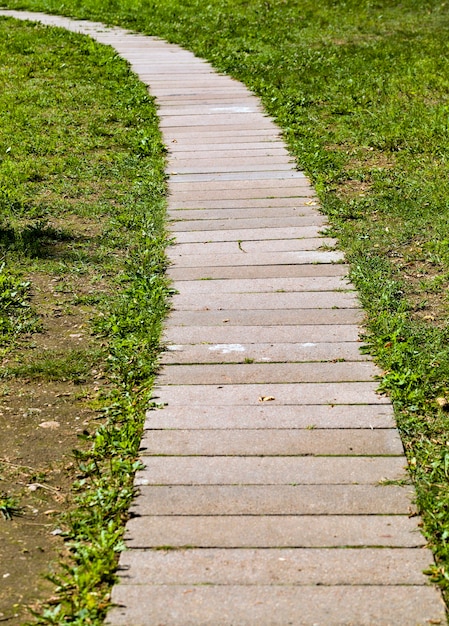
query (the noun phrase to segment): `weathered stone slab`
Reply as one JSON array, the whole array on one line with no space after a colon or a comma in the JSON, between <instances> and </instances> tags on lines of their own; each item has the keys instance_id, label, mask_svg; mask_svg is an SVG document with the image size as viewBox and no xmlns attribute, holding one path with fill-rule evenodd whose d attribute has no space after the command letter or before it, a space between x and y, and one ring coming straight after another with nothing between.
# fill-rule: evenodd
<instances>
[{"instance_id":1,"label":"weathered stone slab","mask_svg":"<svg viewBox=\"0 0 449 626\"><path fill-rule=\"evenodd\" d=\"M155 390L155 399L160 402L164 402L171 405L185 405L188 401L192 406L203 405L206 398L208 404L225 406L250 405L258 405L266 401L270 401L275 405L293 404L297 406L314 404L319 405L342 405L389 404L389 399L376 393L377 384L366 382L350 382L345 383L314 383L280 384L273 383L261 384L238 384L221 386L207 385L194 385L174 387L156 385Z\"/></svg>"},{"instance_id":2,"label":"weathered stone slab","mask_svg":"<svg viewBox=\"0 0 449 626\"><path fill-rule=\"evenodd\" d=\"M196 184L197 189L191 189L183 191L178 190L179 184L170 191L170 205L180 205L180 203L189 203L194 207L197 202L203 200L209 201L213 199L222 200L228 199L237 202L241 199L265 199L275 195L279 195L279 188L285 186L285 180L277 189L272 181L268 186L260 184L264 181L259 181L251 186L245 184L245 181L238 181L242 187L239 188L230 182L217 184L211 183L207 183ZM282 192L281 197L293 199L300 198L309 198L315 195L314 191L306 184L301 185L295 181L293 186L287 188ZM192 182L189 186L193 186Z\"/></svg>"},{"instance_id":3,"label":"weathered stone slab","mask_svg":"<svg viewBox=\"0 0 449 626\"><path fill-rule=\"evenodd\" d=\"M193 165L192 160L183 158L182 154L179 156L172 155L169 162L170 175L174 178L179 178L193 174L209 174L231 172L235 173L242 172L278 172L285 171L287 167L292 165L286 158L282 156L270 157L268 165L266 159L257 157L252 161L251 165L247 165L242 159L223 158L218 151L213 158L200 159L196 159Z\"/></svg>"},{"instance_id":4,"label":"weathered stone slab","mask_svg":"<svg viewBox=\"0 0 449 626\"><path fill-rule=\"evenodd\" d=\"M210 344L212 351L226 350L241 351L240 345L263 342L272 344L279 343L286 343L290 342L294 344L358 342L359 329L352 325L322 325L318 326L308 325L272 326L224 326L202 326L190 327L169 325L164 334L164 341L177 345L189 344ZM188 302L181 305L175 300L176 306L187 308ZM194 306L191 298L189 302ZM236 348L231 348L235 344Z\"/></svg>"},{"instance_id":5,"label":"weathered stone slab","mask_svg":"<svg viewBox=\"0 0 449 626\"><path fill-rule=\"evenodd\" d=\"M284 626L289 623L298 626L351 626L423 626L430 623L443 625L445 618L445 611L438 592L431 587L419 586L386 587L363 586L317 587L223 586L154 586L143 591L140 585L117 586L112 597L113 604L120 605L111 612L107 624L114 626L149 626L155 624L163 624L169 626L255 626Z\"/></svg>"},{"instance_id":6,"label":"weathered stone slab","mask_svg":"<svg viewBox=\"0 0 449 626\"><path fill-rule=\"evenodd\" d=\"M192 344L170 344L166 346L166 350L162 355L160 360L161 364L189 364L212 363L265 363L270 362L279 364L284 362L288 363L337 361L341 360L351 362L367 361L369 357L360 351L361 346L360 342L354 342L308 343L272 343L258 344L254 343Z\"/></svg>"},{"instance_id":7,"label":"weathered stone slab","mask_svg":"<svg viewBox=\"0 0 449 626\"><path fill-rule=\"evenodd\" d=\"M315 276L346 276L349 268L343 264L323 264L301 265L295 264L292 265L249 266L208 267L187 268L179 266L169 266L168 275L174 280L181 281L185 280L215 278L222 279L227 278L231 279L239 276L243 279L248 278L294 277ZM259 315L256 310L255 315Z\"/></svg>"},{"instance_id":8,"label":"weathered stone slab","mask_svg":"<svg viewBox=\"0 0 449 626\"><path fill-rule=\"evenodd\" d=\"M199 230L203 231L226 230L232 229L236 230L252 228L258 228L262 229L274 227L294 227L304 225L324 225L325 221L320 215L312 216L301 216L286 217L248 218L239 218L222 220L220 219L197 219L193 220L185 219L177 219L174 221L169 221L168 227L172 233L194 231ZM270 255L265 261L266 264L282 264L282 261L277 262L276 260L279 256ZM289 257L291 263L298 262L299 257L293 255ZM197 208L194 203L183 203L183 207L190 207ZM321 257L314 259L311 256L309 262L313 263L318 262ZM181 208L181 204L177 203L177 208ZM339 261L341 257L334 259ZM233 263L225 263L229 266Z\"/></svg>"},{"instance_id":9,"label":"weathered stone slab","mask_svg":"<svg viewBox=\"0 0 449 626\"><path fill-rule=\"evenodd\" d=\"M238 293L242 294L251 293L266 293L299 292L353 290L353 288L346 278L341 276L331 277L324 277L283 278L275 278L229 279L219 279L198 281L186 281L180 282L177 286L177 292L181 294L185 293L194 294L227 293Z\"/></svg>"},{"instance_id":10,"label":"weathered stone slab","mask_svg":"<svg viewBox=\"0 0 449 626\"><path fill-rule=\"evenodd\" d=\"M357 295L353 292L337 292L333 291L321 292L281 293L235 294L226 294L222 295L218 292L202 296L178 294L173 297L172 303L174 308L189 310L226 309L230 310L235 309L261 310L288 309L348 308L358 308ZM197 257L188 257L188 261ZM259 255L260 262L262 263L261 255Z\"/></svg>"},{"instance_id":11,"label":"weathered stone slab","mask_svg":"<svg viewBox=\"0 0 449 626\"><path fill-rule=\"evenodd\" d=\"M146 455L189 456L195 455L208 456L267 456L332 455L389 456L403 454L403 447L396 429L341 429L324 430L291 429L276 430L268 429L246 430L241 429L229 430L150 430L146 432L141 444L141 452Z\"/></svg>"},{"instance_id":12,"label":"weathered stone slab","mask_svg":"<svg viewBox=\"0 0 449 626\"><path fill-rule=\"evenodd\" d=\"M261 428L278 429L315 429L364 428L374 429L393 428L395 424L391 405L337 406L274 406L269 403L260 403L260 406L247 406L227 407L208 405L192 408L180 406L156 408L148 410L145 429L226 429L230 428L253 429Z\"/></svg>"},{"instance_id":13,"label":"weathered stone slab","mask_svg":"<svg viewBox=\"0 0 449 626\"><path fill-rule=\"evenodd\" d=\"M292 309L280 310L241 310L200 311L176 310L171 312L166 322L166 326L262 326L266 327L275 326L288 326L311 325L315 322L318 326L329 325L336 325L359 324L363 321L364 313L361 309L302 309L296 310ZM291 343L293 355L298 347ZM176 285L180 288L182 280ZM302 346L306 348L315 346Z\"/></svg>"},{"instance_id":14,"label":"weathered stone slab","mask_svg":"<svg viewBox=\"0 0 449 626\"><path fill-rule=\"evenodd\" d=\"M355 485L257 486L214 486L167 486L140 487L141 496L131 509L132 515L143 516L156 515L310 515L409 515L412 509L413 487Z\"/></svg>"},{"instance_id":15,"label":"weathered stone slab","mask_svg":"<svg viewBox=\"0 0 449 626\"><path fill-rule=\"evenodd\" d=\"M317 211L319 203L317 198L297 198L274 197L270 198L243 198L227 200L223 198L202 200L197 199L192 203L172 203L169 197L169 210L199 209L216 210L232 210L245 208L250 209L259 208L260 210L274 208L286 208L301 209L301 212L317 219L320 218L322 223L326 223L327 219Z\"/></svg>"},{"instance_id":16,"label":"weathered stone slab","mask_svg":"<svg viewBox=\"0 0 449 626\"><path fill-rule=\"evenodd\" d=\"M371 381L378 371L371 361L355 362L322 363L318 362L304 363L273 363L207 364L186 364L166 366L161 371L158 378L160 385L191 385L204 384L218 385L248 383L267 383L338 382Z\"/></svg>"},{"instance_id":17,"label":"weathered stone slab","mask_svg":"<svg viewBox=\"0 0 449 626\"><path fill-rule=\"evenodd\" d=\"M282 549L210 549L127 551L122 553L119 573L122 584L146 584L214 585L304 585L310 589L315 585L427 585L429 579L421 573L433 562L428 550L408 548L384 549L357 548L349 549L296 549L286 548Z\"/></svg>"},{"instance_id":18,"label":"weathered stone slab","mask_svg":"<svg viewBox=\"0 0 449 626\"><path fill-rule=\"evenodd\" d=\"M206 241L200 242L178 243L175 248L169 251L170 256L176 258L179 256L208 254L209 255L217 255L219 265L219 259L224 255L233 254L266 253L296 251L307 250L318 250L326 247L328 248L336 246L336 240L331 238L326 237L281 239L265 239L262 237L258 240L238 240L234 230L234 240L213 242Z\"/></svg>"},{"instance_id":19,"label":"weathered stone slab","mask_svg":"<svg viewBox=\"0 0 449 626\"><path fill-rule=\"evenodd\" d=\"M266 118L262 118L265 121L261 122L261 115L259 112L234 112L230 113L208 113L206 116L205 113L177 115L164 114L160 115L160 120L159 125L162 130L166 128L174 129L178 127L185 128L211 126L222 126L230 128L236 125L243 125L247 128L269 128L273 124ZM211 74L206 72L205 74L198 73L196 80L198 83L198 87L209 87L211 80ZM191 82L188 78L185 82L182 78L182 75L178 75L177 85L182 88ZM153 76L152 81L152 89L154 92L157 85L157 81ZM164 75L160 83L166 84L166 78ZM221 81L216 81L217 85L221 85ZM174 74L173 79L177 78Z\"/></svg>"},{"instance_id":20,"label":"weathered stone slab","mask_svg":"<svg viewBox=\"0 0 449 626\"><path fill-rule=\"evenodd\" d=\"M144 469L137 471L135 485L285 485L294 484L298 485L349 484L368 484L375 485L385 480L402 480L406 478L405 470L406 460L401 457L268 457L148 457L143 454Z\"/></svg>"},{"instance_id":21,"label":"weathered stone slab","mask_svg":"<svg viewBox=\"0 0 449 626\"><path fill-rule=\"evenodd\" d=\"M237 515L239 516L149 516L133 518L128 522L125 538L130 548L171 546L247 548L280 547L363 547L404 547L413 548L425 545L425 541L416 524L416 518L411 518L406 515L352 516L339 515L309 516L290 515L251 516Z\"/></svg>"},{"instance_id":22,"label":"weathered stone slab","mask_svg":"<svg viewBox=\"0 0 449 626\"><path fill-rule=\"evenodd\" d=\"M273 228L266 232L260 229L242 230L237 234L235 230L221 231L214 231L207 236L207 246L212 242L237 241L263 241L279 239L315 238L320 235L321 227L317 226L307 226L309 227L285 228ZM176 244L193 243L204 243L204 234L199 232L189 232L185 233L179 233L176 237Z\"/></svg>"}]
</instances>

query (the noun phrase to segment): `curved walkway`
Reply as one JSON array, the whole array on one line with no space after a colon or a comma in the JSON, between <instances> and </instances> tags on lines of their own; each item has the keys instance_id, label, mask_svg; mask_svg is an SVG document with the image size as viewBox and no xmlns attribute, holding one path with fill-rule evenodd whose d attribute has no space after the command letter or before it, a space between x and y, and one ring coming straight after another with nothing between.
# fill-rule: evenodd
<instances>
[{"instance_id":1,"label":"curved walkway","mask_svg":"<svg viewBox=\"0 0 449 626\"><path fill-rule=\"evenodd\" d=\"M256 98L231 78L216 74L208 64L184 50L156 39L97 24L22 12L0 12L82 32L116 48L157 98L163 134L169 150L169 214L177 245L170 250L172 276L178 291L166 330L167 350L155 395L164 408L149 412L141 451L145 468L136 477L140 489L127 530L128 551L121 556L120 582L113 590L114 607L107 622L112 626L169 625L388 625L444 624L445 614L438 590L428 585L421 571L433 560L418 529L417 517L410 517L411 489L393 483L404 476L405 459L388 400L376 394L375 366L359 352L358 327L362 314L333 240L319 235L325 224L308 180L294 168L274 123L263 113Z\"/></svg>"}]
</instances>

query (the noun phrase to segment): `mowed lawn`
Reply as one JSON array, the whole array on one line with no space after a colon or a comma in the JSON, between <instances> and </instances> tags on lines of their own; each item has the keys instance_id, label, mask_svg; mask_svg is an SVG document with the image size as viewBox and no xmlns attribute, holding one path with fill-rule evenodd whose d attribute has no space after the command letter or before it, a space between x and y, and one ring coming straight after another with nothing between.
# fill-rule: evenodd
<instances>
[{"instance_id":1,"label":"mowed lawn","mask_svg":"<svg viewBox=\"0 0 449 626\"><path fill-rule=\"evenodd\" d=\"M401 2L354 0L343 1L279 0L268 1L130 0L68 0L62 5L54 0L4 0L4 6L60 13L117 24L179 43L212 62L217 69L235 76L260 96L268 112L275 117L300 167L311 177L331 226L351 265L352 276L367 312L365 340L384 373L379 386L393 399L426 534L438 560L430 575L447 592L449 588L449 430L449 334L448 330L449 236L449 6L445 2L409 0Z\"/></svg>"}]
</instances>

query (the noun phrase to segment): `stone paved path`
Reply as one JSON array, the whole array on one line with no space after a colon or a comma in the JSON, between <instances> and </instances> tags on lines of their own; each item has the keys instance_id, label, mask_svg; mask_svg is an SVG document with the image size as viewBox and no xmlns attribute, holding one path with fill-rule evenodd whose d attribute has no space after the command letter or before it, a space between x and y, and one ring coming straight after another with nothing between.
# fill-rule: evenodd
<instances>
[{"instance_id":1,"label":"stone paved path","mask_svg":"<svg viewBox=\"0 0 449 626\"><path fill-rule=\"evenodd\" d=\"M388 399L376 395L375 366L359 352L358 325L363 316L333 240L321 235L326 220L317 212L317 201L306 177L295 170L274 123L261 111L258 101L239 83L213 72L208 64L184 50L152 38L57 17L21 13L16 15L86 33L118 50L158 99L162 131L169 150L169 216L177 244L169 250L173 264L170 272L178 291L164 337L168 345L155 394L163 408L148 412L141 454L145 467L135 478L140 489L127 530L128 548L120 561L120 581L113 591L114 607L107 622L112 626L183 625L412 625L445 623L444 609L438 591L427 584L421 572L432 560L412 511L411 488L393 483L404 476L405 460Z\"/></svg>"}]
</instances>

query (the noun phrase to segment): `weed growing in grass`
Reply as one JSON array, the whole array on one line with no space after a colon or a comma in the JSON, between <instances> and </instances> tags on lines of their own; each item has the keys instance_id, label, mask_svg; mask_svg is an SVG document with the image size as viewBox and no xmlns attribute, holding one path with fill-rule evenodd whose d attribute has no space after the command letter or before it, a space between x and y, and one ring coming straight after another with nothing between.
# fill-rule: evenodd
<instances>
[{"instance_id":1,"label":"weed growing in grass","mask_svg":"<svg viewBox=\"0 0 449 626\"><path fill-rule=\"evenodd\" d=\"M0 492L0 512L5 520L10 520L15 515L19 515L21 511L19 504L17 499L3 492Z\"/></svg>"}]
</instances>

